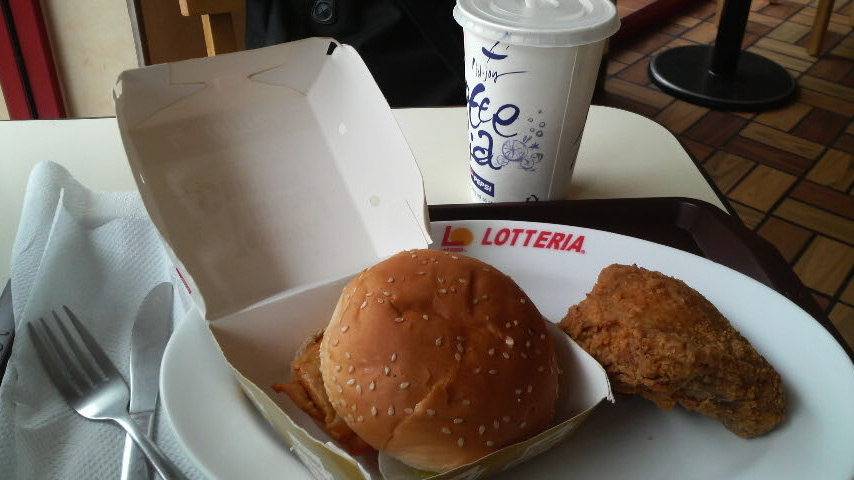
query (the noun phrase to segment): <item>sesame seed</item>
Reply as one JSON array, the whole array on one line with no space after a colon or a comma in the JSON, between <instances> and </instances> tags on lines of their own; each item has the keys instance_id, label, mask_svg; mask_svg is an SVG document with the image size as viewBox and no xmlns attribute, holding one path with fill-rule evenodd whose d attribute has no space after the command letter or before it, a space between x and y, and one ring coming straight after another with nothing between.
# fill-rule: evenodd
<instances>
[{"instance_id":1,"label":"sesame seed","mask_svg":"<svg viewBox=\"0 0 854 480\"><path fill-rule=\"evenodd\" d=\"M472 303L476 305L477 303L478 305L478 298L474 298L472 301Z\"/></svg>"},{"instance_id":2,"label":"sesame seed","mask_svg":"<svg viewBox=\"0 0 854 480\"><path fill-rule=\"evenodd\" d=\"M512 346L516 343L515 342L513 338L508 336L508 337L505 338L505 342L508 346Z\"/></svg>"},{"instance_id":3,"label":"sesame seed","mask_svg":"<svg viewBox=\"0 0 854 480\"><path fill-rule=\"evenodd\" d=\"M524 304L526 303L526 299L524 298L520 298L520 303Z\"/></svg>"},{"instance_id":4,"label":"sesame seed","mask_svg":"<svg viewBox=\"0 0 854 480\"><path fill-rule=\"evenodd\" d=\"M505 328L509 329L510 327L511 329L511 324L510 322L506 322L505 324Z\"/></svg>"},{"instance_id":5,"label":"sesame seed","mask_svg":"<svg viewBox=\"0 0 854 480\"><path fill-rule=\"evenodd\" d=\"M340 339L337 338L333 339L332 344L334 346L338 346L340 341L338 340Z\"/></svg>"},{"instance_id":6,"label":"sesame seed","mask_svg":"<svg viewBox=\"0 0 854 480\"><path fill-rule=\"evenodd\" d=\"M495 354L495 350L494 348L490 348L487 353L491 356Z\"/></svg>"},{"instance_id":7,"label":"sesame seed","mask_svg":"<svg viewBox=\"0 0 854 480\"><path fill-rule=\"evenodd\" d=\"M460 343L459 342L456 346L458 352L464 352L464 346Z\"/></svg>"},{"instance_id":8,"label":"sesame seed","mask_svg":"<svg viewBox=\"0 0 854 480\"><path fill-rule=\"evenodd\" d=\"M366 297L371 297L373 294L373 292L367 292L366 295Z\"/></svg>"},{"instance_id":9,"label":"sesame seed","mask_svg":"<svg viewBox=\"0 0 854 480\"><path fill-rule=\"evenodd\" d=\"M383 291L383 295L387 297L390 297L391 296L391 292L389 291Z\"/></svg>"},{"instance_id":10,"label":"sesame seed","mask_svg":"<svg viewBox=\"0 0 854 480\"><path fill-rule=\"evenodd\" d=\"M394 277L389 277L388 279L388 283L394 283L395 280Z\"/></svg>"},{"instance_id":11,"label":"sesame seed","mask_svg":"<svg viewBox=\"0 0 854 480\"><path fill-rule=\"evenodd\" d=\"M377 408L374 406L372 406L371 409L371 415L373 416L377 416L378 412Z\"/></svg>"},{"instance_id":12,"label":"sesame seed","mask_svg":"<svg viewBox=\"0 0 854 480\"><path fill-rule=\"evenodd\" d=\"M500 425L500 422L497 420L496 419L493 423L493 424L494 429L499 429Z\"/></svg>"},{"instance_id":13,"label":"sesame seed","mask_svg":"<svg viewBox=\"0 0 854 480\"><path fill-rule=\"evenodd\" d=\"M459 418L454 418L453 421L454 424L460 424L464 422L464 420L465 419L457 417Z\"/></svg>"},{"instance_id":14,"label":"sesame seed","mask_svg":"<svg viewBox=\"0 0 854 480\"><path fill-rule=\"evenodd\" d=\"M437 277L438 284L439 283L444 283L444 281L445 281L443 277Z\"/></svg>"},{"instance_id":15,"label":"sesame seed","mask_svg":"<svg viewBox=\"0 0 854 480\"><path fill-rule=\"evenodd\" d=\"M343 393L343 389L340 385L336 385L336 390L337 388L338 393Z\"/></svg>"},{"instance_id":16,"label":"sesame seed","mask_svg":"<svg viewBox=\"0 0 854 480\"><path fill-rule=\"evenodd\" d=\"M462 357L460 353L455 353L454 357L457 362L460 362Z\"/></svg>"},{"instance_id":17,"label":"sesame seed","mask_svg":"<svg viewBox=\"0 0 854 480\"><path fill-rule=\"evenodd\" d=\"M459 278L458 281L458 282L462 284L466 284L467 283L467 279L463 278Z\"/></svg>"},{"instance_id":18,"label":"sesame seed","mask_svg":"<svg viewBox=\"0 0 854 480\"><path fill-rule=\"evenodd\" d=\"M502 352L502 354L503 358L507 359L511 358L510 357L509 353L505 352Z\"/></svg>"},{"instance_id":19,"label":"sesame seed","mask_svg":"<svg viewBox=\"0 0 854 480\"><path fill-rule=\"evenodd\" d=\"M463 437L459 437L457 441L457 445L460 447L463 447L465 444L465 440Z\"/></svg>"},{"instance_id":20,"label":"sesame seed","mask_svg":"<svg viewBox=\"0 0 854 480\"><path fill-rule=\"evenodd\" d=\"M351 406L350 404L350 410L354 412L357 411L357 407L356 404L352 404Z\"/></svg>"},{"instance_id":21,"label":"sesame seed","mask_svg":"<svg viewBox=\"0 0 854 480\"><path fill-rule=\"evenodd\" d=\"M403 382L399 384L400 389L407 389L410 385L410 383L408 382Z\"/></svg>"},{"instance_id":22,"label":"sesame seed","mask_svg":"<svg viewBox=\"0 0 854 480\"><path fill-rule=\"evenodd\" d=\"M355 371L355 367L351 365L351 366L348 367L348 373L353 373Z\"/></svg>"},{"instance_id":23,"label":"sesame seed","mask_svg":"<svg viewBox=\"0 0 854 480\"><path fill-rule=\"evenodd\" d=\"M463 399L462 401L463 405L467 406L471 405L471 401L468 399Z\"/></svg>"},{"instance_id":24,"label":"sesame seed","mask_svg":"<svg viewBox=\"0 0 854 480\"><path fill-rule=\"evenodd\" d=\"M441 294L445 294L447 293L447 289L441 288L436 291L439 291L437 292Z\"/></svg>"},{"instance_id":25,"label":"sesame seed","mask_svg":"<svg viewBox=\"0 0 854 480\"><path fill-rule=\"evenodd\" d=\"M405 409L404 407L404 413L407 414L412 414L414 411L414 409L410 407L406 407Z\"/></svg>"},{"instance_id":26,"label":"sesame seed","mask_svg":"<svg viewBox=\"0 0 854 480\"><path fill-rule=\"evenodd\" d=\"M488 300L489 299L489 295L488 294L484 294L480 297L484 300Z\"/></svg>"},{"instance_id":27,"label":"sesame seed","mask_svg":"<svg viewBox=\"0 0 854 480\"><path fill-rule=\"evenodd\" d=\"M397 323L402 323L404 320L404 318L402 317L398 317L393 320Z\"/></svg>"},{"instance_id":28,"label":"sesame seed","mask_svg":"<svg viewBox=\"0 0 854 480\"><path fill-rule=\"evenodd\" d=\"M515 389L515 394L517 395L521 395L522 393L522 389Z\"/></svg>"},{"instance_id":29,"label":"sesame seed","mask_svg":"<svg viewBox=\"0 0 854 480\"><path fill-rule=\"evenodd\" d=\"M367 300L366 300L360 305L360 309L364 309L367 305Z\"/></svg>"},{"instance_id":30,"label":"sesame seed","mask_svg":"<svg viewBox=\"0 0 854 480\"><path fill-rule=\"evenodd\" d=\"M537 369L538 372L542 372L546 369L542 366L539 366Z\"/></svg>"},{"instance_id":31,"label":"sesame seed","mask_svg":"<svg viewBox=\"0 0 854 480\"><path fill-rule=\"evenodd\" d=\"M523 421L519 424L519 428L522 429L524 429L526 426L527 425L525 421Z\"/></svg>"},{"instance_id":32,"label":"sesame seed","mask_svg":"<svg viewBox=\"0 0 854 480\"><path fill-rule=\"evenodd\" d=\"M483 267L482 271L483 270L485 272L491 272L491 269L487 267Z\"/></svg>"},{"instance_id":33,"label":"sesame seed","mask_svg":"<svg viewBox=\"0 0 854 480\"><path fill-rule=\"evenodd\" d=\"M520 355L523 359L527 359L528 357L528 356L525 352L521 352Z\"/></svg>"},{"instance_id":34,"label":"sesame seed","mask_svg":"<svg viewBox=\"0 0 854 480\"><path fill-rule=\"evenodd\" d=\"M364 417L360 415L356 419L357 422L362 422L364 421Z\"/></svg>"},{"instance_id":35,"label":"sesame seed","mask_svg":"<svg viewBox=\"0 0 854 480\"><path fill-rule=\"evenodd\" d=\"M527 387L527 393L531 393L533 389L533 386L529 384Z\"/></svg>"},{"instance_id":36,"label":"sesame seed","mask_svg":"<svg viewBox=\"0 0 854 480\"><path fill-rule=\"evenodd\" d=\"M348 386L349 385L354 385L356 381L354 381L356 380L352 378L350 379L346 382Z\"/></svg>"},{"instance_id":37,"label":"sesame seed","mask_svg":"<svg viewBox=\"0 0 854 480\"><path fill-rule=\"evenodd\" d=\"M455 260L459 259L459 257L457 256L451 256L451 258Z\"/></svg>"},{"instance_id":38,"label":"sesame seed","mask_svg":"<svg viewBox=\"0 0 854 480\"><path fill-rule=\"evenodd\" d=\"M356 389L358 393L362 393L362 389L361 385L356 385Z\"/></svg>"},{"instance_id":39,"label":"sesame seed","mask_svg":"<svg viewBox=\"0 0 854 480\"><path fill-rule=\"evenodd\" d=\"M432 409L427 409L426 414L427 412L428 416L434 416L436 415L436 411Z\"/></svg>"},{"instance_id":40,"label":"sesame seed","mask_svg":"<svg viewBox=\"0 0 854 480\"><path fill-rule=\"evenodd\" d=\"M384 369L384 373L387 377L390 373L390 368L387 366L385 366Z\"/></svg>"},{"instance_id":41,"label":"sesame seed","mask_svg":"<svg viewBox=\"0 0 854 480\"><path fill-rule=\"evenodd\" d=\"M429 316L427 314L423 314L422 317L425 320L429 320Z\"/></svg>"},{"instance_id":42,"label":"sesame seed","mask_svg":"<svg viewBox=\"0 0 854 480\"><path fill-rule=\"evenodd\" d=\"M461 336L456 336L456 340L460 341L464 341L465 339L465 337L460 335Z\"/></svg>"},{"instance_id":43,"label":"sesame seed","mask_svg":"<svg viewBox=\"0 0 854 480\"><path fill-rule=\"evenodd\" d=\"M478 429L479 436L484 434L486 429L485 425L480 425Z\"/></svg>"},{"instance_id":44,"label":"sesame seed","mask_svg":"<svg viewBox=\"0 0 854 480\"><path fill-rule=\"evenodd\" d=\"M443 427L439 430L444 434L449 435L452 433L450 429L447 427Z\"/></svg>"},{"instance_id":45,"label":"sesame seed","mask_svg":"<svg viewBox=\"0 0 854 480\"><path fill-rule=\"evenodd\" d=\"M351 359L352 357L351 353L349 352L345 352L345 356L347 359Z\"/></svg>"},{"instance_id":46,"label":"sesame seed","mask_svg":"<svg viewBox=\"0 0 854 480\"><path fill-rule=\"evenodd\" d=\"M349 330L349 326L348 326L344 325L346 326L341 327L340 331L343 333L345 333Z\"/></svg>"},{"instance_id":47,"label":"sesame seed","mask_svg":"<svg viewBox=\"0 0 854 480\"><path fill-rule=\"evenodd\" d=\"M517 320L513 320L513 325L515 326L517 326L521 323Z\"/></svg>"},{"instance_id":48,"label":"sesame seed","mask_svg":"<svg viewBox=\"0 0 854 480\"><path fill-rule=\"evenodd\" d=\"M422 271L418 271L417 270L416 275L425 275L426 273Z\"/></svg>"},{"instance_id":49,"label":"sesame seed","mask_svg":"<svg viewBox=\"0 0 854 480\"><path fill-rule=\"evenodd\" d=\"M488 372L488 373L493 375L497 373L498 372L494 369L490 369Z\"/></svg>"},{"instance_id":50,"label":"sesame seed","mask_svg":"<svg viewBox=\"0 0 854 480\"><path fill-rule=\"evenodd\" d=\"M388 415L392 416L395 414L395 410L394 406L389 406L388 411L387 410Z\"/></svg>"},{"instance_id":51,"label":"sesame seed","mask_svg":"<svg viewBox=\"0 0 854 480\"><path fill-rule=\"evenodd\" d=\"M342 366L340 365L336 365L334 368L334 369L336 372L340 372L342 368Z\"/></svg>"},{"instance_id":52,"label":"sesame seed","mask_svg":"<svg viewBox=\"0 0 854 480\"><path fill-rule=\"evenodd\" d=\"M531 346L531 344L530 340L527 340L525 343L525 347L528 348L532 347Z\"/></svg>"},{"instance_id":53,"label":"sesame seed","mask_svg":"<svg viewBox=\"0 0 854 480\"><path fill-rule=\"evenodd\" d=\"M374 391L376 387L376 383L373 381L371 381L369 385L369 390Z\"/></svg>"},{"instance_id":54,"label":"sesame seed","mask_svg":"<svg viewBox=\"0 0 854 480\"><path fill-rule=\"evenodd\" d=\"M540 334L540 338L541 340L545 340L546 338L546 334Z\"/></svg>"},{"instance_id":55,"label":"sesame seed","mask_svg":"<svg viewBox=\"0 0 854 480\"><path fill-rule=\"evenodd\" d=\"M382 298L377 298L377 303L381 303L380 304L384 303L384 299Z\"/></svg>"},{"instance_id":56,"label":"sesame seed","mask_svg":"<svg viewBox=\"0 0 854 480\"><path fill-rule=\"evenodd\" d=\"M511 419L510 418L509 416L504 416L503 415L502 420L505 423L509 423Z\"/></svg>"},{"instance_id":57,"label":"sesame seed","mask_svg":"<svg viewBox=\"0 0 854 480\"><path fill-rule=\"evenodd\" d=\"M473 369L472 373L477 374L481 373L482 369L480 367L476 367L478 368Z\"/></svg>"},{"instance_id":58,"label":"sesame seed","mask_svg":"<svg viewBox=\"0 0 854 480\"><path fill-rule=\"evenodd\" d=\"M436 338L435 343L436 346L441 346L442 344L442 339L443 338L440 337Z\"/></svg>"},{"instance_id":59,"label":"sesame seed","mask_svg":"<svg viewBox=\"0 0 854 480\"><path fill-rule=\"evenodd\" d=\"M456 291L457 291L455 286L450 286L449 289L452 293L456 293Z\"/></svg>"},{"instance_id":60,"label":"sesame seed","mask_svg":"<svg viewBox=\"0 0 854 480\"><path fill-rule=\"evenodd\" d=\"M489 448L490 447L494 446L494 441L487 441L486 444Z\"/></svg>"},{"instance_id":61,"label":"sesame seed","mask_svg":"<svg viewBox=\"0 0 854 480\"><path fill-rule=\"evenodd\" d=\"M397 353L393 353L391 356L391 362L395 362L396 361L398 356Z\"/></svg>"}]
</instances>

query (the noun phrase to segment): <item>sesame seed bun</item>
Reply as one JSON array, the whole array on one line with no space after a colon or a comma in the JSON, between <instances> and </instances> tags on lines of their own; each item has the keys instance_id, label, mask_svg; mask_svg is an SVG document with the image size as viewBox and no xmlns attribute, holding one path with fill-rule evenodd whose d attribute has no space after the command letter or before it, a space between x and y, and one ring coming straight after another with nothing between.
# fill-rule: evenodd
<instances>
[{"instance_id":1,"label":"sesame seed bun","mask_svg":"<svg viewBox=\"0 0 854 480\"><path fill-rule=\"evenodd\" d=\"M555 412L559 372L554 344L541 314L520 287L508 276L485 263L467 256L432 250L415 250L400 253L366 270L345 287L320 345L321 372L328 397L337 412L366 443L416 468L440 473L476 460L507 445L527 439L549 427Z\"/></svg>"}]
</instances>

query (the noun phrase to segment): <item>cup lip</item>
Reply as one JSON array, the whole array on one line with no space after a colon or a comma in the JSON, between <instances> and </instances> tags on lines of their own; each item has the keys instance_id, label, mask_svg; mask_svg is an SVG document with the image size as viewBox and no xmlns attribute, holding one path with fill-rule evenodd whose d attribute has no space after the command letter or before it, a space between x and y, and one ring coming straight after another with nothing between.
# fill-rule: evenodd
<instances>
[{"instance_id":1,"label":"cup lip","mask_svg":"<svg viewBox=\"0 0 854 480\"><path fill-rule=\"evenodd\" d=\"M615 4L609 0L557 0L561 2L577 4L582 14L575 17L565 23L543 22L527 25L520 22L507 21L493 11L497 0L457 0L452 16L465 30L489 39L517 45L544 47L574 47L598 42L609 38L619 30L620 21ZM525 0L518 0L519 5Z\"/></svg>"}]
</instances>

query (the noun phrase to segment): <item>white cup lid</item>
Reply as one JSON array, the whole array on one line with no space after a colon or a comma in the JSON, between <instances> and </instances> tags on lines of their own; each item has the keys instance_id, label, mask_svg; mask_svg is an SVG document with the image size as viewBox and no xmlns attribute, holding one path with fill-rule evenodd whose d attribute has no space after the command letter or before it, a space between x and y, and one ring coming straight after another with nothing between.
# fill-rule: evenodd
<instances>
[{"instance_id":1,"label":"white cup lid","mask_svg":"<svg viewBox=\"0 0 854 480\"><path fill-rule=\"evenodd\" d=\"M488 39L521 45L552 47L575 46L598 42L612 36L619 28L620 23L614 3L610 0L458 0L453 12L455 20L466 29Z\"/></svg>"}]
</instances>

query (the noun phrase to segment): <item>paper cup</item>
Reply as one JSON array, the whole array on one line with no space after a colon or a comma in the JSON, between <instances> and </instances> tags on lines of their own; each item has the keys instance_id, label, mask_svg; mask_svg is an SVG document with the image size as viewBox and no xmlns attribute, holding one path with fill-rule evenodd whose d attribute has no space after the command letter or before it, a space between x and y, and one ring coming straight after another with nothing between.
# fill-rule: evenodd
<instances>
[{"instance_id":1,"label":"paper cup","mask_svg":"<svg viewBox=\"0 0 854 480\"><path fill-rule=\"evenodd\" d=\"M538 201L565 198L572 174L598 73L605 42L620 27L614 5L608 0L458 0L453 16L464 27L470 168L473 200L484 202Z\"/></svg>"}]
</instances>

